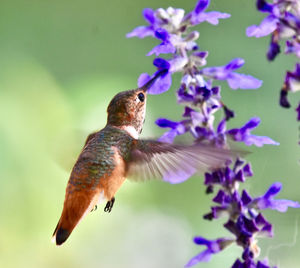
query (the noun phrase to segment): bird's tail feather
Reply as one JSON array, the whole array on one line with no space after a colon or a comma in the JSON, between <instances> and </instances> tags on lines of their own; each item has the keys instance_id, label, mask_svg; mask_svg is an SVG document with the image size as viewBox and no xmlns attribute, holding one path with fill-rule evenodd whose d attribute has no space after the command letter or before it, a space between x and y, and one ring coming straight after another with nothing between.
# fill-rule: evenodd
<instances>
[{"instance_id":1,"label":"bird's tail feather","mask_svg":"<svg viewBox=\"0 0 300 268\"><path fill-rule=\"evenodd\" d=\"M67 195L65 200L64 205L63 211L59 221L53 234L52 241L56 243L56 245L60 245L64 243L68 238L76 226L85 215L92 209L93 205L93 199L87 197L87 195L81 192L74 192L71 194Z\"/></svg>"}]
</instances>

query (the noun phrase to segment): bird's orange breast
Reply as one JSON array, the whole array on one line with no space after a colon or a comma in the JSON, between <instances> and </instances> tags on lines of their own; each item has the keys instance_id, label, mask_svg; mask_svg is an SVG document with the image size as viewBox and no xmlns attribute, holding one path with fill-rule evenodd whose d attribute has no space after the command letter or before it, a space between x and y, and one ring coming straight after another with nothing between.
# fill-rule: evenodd
<instances>
[{"instance_id":1,"label":"bird's orange breast","mask_svg":"<svg viewBox=\"0 0 300 268\"><path fill-rule=\"evenodd\" d=\"M126 169L125 162L120 154L118 149L115 147L113 147L114 152L115 152L113 157L114 161L114 168L110 174L109 176L104 176L104 177L100 179L100 183L99 184L100 188L104 190L104 196L109 200L111 200L114 196L117 191L123 183L125 179L125 171Z\"/></svg>"}]
</instances>

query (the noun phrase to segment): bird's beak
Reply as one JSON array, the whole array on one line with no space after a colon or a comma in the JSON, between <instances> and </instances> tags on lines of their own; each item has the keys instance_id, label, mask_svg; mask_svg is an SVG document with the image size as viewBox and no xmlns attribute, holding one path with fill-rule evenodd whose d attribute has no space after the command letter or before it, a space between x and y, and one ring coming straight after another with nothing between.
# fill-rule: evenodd
<instances>
[{"instance_id":1,"label":"bird's beak","mask_svg":"<svg viewBox=\"0 0 300 268\"><path fill-rule=\"evenodd\" d=\"M147 92L147 91L154 83L157 79L168 72L168 70L164 69L159 71L158 71L153 78L152 78L147 82L139 89L143 90L146 94Z\"/></svg>"}]
</instances>

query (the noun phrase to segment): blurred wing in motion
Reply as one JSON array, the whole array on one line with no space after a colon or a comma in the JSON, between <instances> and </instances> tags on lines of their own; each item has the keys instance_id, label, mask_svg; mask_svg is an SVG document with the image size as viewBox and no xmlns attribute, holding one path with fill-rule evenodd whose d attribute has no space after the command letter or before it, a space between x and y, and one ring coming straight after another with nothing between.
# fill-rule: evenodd
<instances>
[{"instance_id":1,"label":"blurred wing in motion","mask_svg":"<svg viewBox=\"0 0 300 268\"><path fill-rule=\"evenodd\" d=\"M136 140L135 148L132 150L128 164L127 177L132 180L139 181L147 180L153 178L162 179L171 183L179 183L185 180L197 172L204 172L222 167L229 161L237 157L237 154L229 150L216 148L211 146L197 145L188 146L171 144L148 140Z\"/></svg>"}]
</instances>

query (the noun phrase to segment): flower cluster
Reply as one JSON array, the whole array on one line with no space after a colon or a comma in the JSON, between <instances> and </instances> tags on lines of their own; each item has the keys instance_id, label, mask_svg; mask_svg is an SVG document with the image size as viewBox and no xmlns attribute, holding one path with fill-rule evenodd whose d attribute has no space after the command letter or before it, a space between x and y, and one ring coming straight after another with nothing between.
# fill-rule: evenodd
<instances>
[{"instance_id":1,"label":"flower cluster","mask_svg":"<svg viewBox=\"0 0 300 268\"><path fill-rule=\"evenodd\" d=\"M234 242L243 248L242 261L238 258L232 267L234 268L241 267L270 267L268 266L261 266L262 262L255 263L254 259L259 255L260 251L256 239L259 237L273 237L272 225L262 216L262 210L267 209L272 209L281 212L285 212L290 207L300 207L299 203L288 200L278 200L273 198L281 191L281 183L278 182L271 185L264 195L254 198L245 190L239 193L239 184L245 182L246 178L253 176L253 172L249 163L245 164L242 160L237 160L232 169L229 167L209 173L205 173L205 184L207 187L207 193L212 193L215 187L220 188L212 200L216 205L211 207L211 213L204 215L204 219L210 220L217 219L221 217L227 217L228 219L224 226L236 239L222 238L216 240L210 241L205 244L208 248L192 259L186 266L189 267L198 261L206 261L212 255L222 250ZM214 244L214 250L208 250L211 244ZM268 265L265 259L264 265Z\"/></svg>"},{"instance_id":2,"label":"flower cluster","mask_svg":"<svg viewBox=\"0 0 300 268\"><path fill-rule=\"evenodd\" d=\"M148 92L152 94L160 94L170 89L172 82L172 75L178 72L182 74L181 82L177 92L177 102L184 106L183 119L178 122L163 118L159 118L156 122L158 126L169 129L159 140L172 143L177 136L190 133L195 142L207 144L221 148L226 148L228 139L246 144L247 146L254 145L260 147L266 144L279 145L269 137L253 135L252 131L259 125L260 121L259 117L253 117L242 126L227 130L227 122L235 117L235 112L228 107L221 99L221 87L214 84L216 80L225 80L231 89L255 89L260 87L263 82L253 77L236 71L244 65L244 59L236 58L223 66L211 67L206 67L208 52L200 50L196 42L199 37L199 32L191 30L192 26L205 22L215 25L219 23L219 19L229 18L230 14L213 11L206 12L210 0L198 0L194 10L185 15L185 10L172 8L152 10L148 8L144 10L143 15L149 26L139 26L126 36L143 38L149 35L159 40L160 44L152 49L147 55L154 55L168 54L166 58L158 57L153 60L153 64L158 70L152 75L143 72L138 80L138 85L142 86L159 72L164 71L162 76L156 80ZM218 205L211 207L211 213L204 215L205 219L212 220L227 215L228 221L224 226L231 234L232 238L221 238L214 240L208 240L202 237L195 237L194 242L199 245L203 245L207 248L189 261L186 268L201 262L209 261L212 255L221 251L234 242L245 249L241 260L237 259L232 267L236 268L243 267L260 268L269 267L266 260L262 262L256 260L259 254L259 249L256 243L256 238L261 235L272 236L272 225L261 215L261 210L269 208L283 212L289 207L300 207L297 202L286 200L275 200L274 196L280 191L281 183L274 183L262 197L252 198L245 190L239 191L239 185L245 182L245 178L253 175L250 164L238 159L231 169L230 163L224 168L205 174L205 184L207 188L207 194L214 192L215 188L220 188L213 200ZM219 111L223 111L223 116L217 123L214 114Z\"/></svg>"},{"instance_id":3,"label":"flower cluster","mask_svg":"<svg viewBox=\"0 0 300 268\"><path fill-rule=\"evenodd\" d=\"M270 34L271 38L269 48L267 54L267 58L271 61L275 59L277 55L281 52L280 41L284 39L285 41L285 54L293 54L300 59L300 4L299 0L272 0L272 3L265 0L257 0L256 6L259 11L268 14L258 26L254 25L247 28L246 32L247 36L251 37L253 36L259 38ZM287 71L285 78L284 83L280 92L280 104L282 107L289 108L290 104L287 97L289 91L294 92L300 90L300 63L296 63L294 71ZM300 120L300 116L299 112L300 108L300 103L299 106L296 110L298 114L298 120Z\"/></svg>"}]
</instances>

